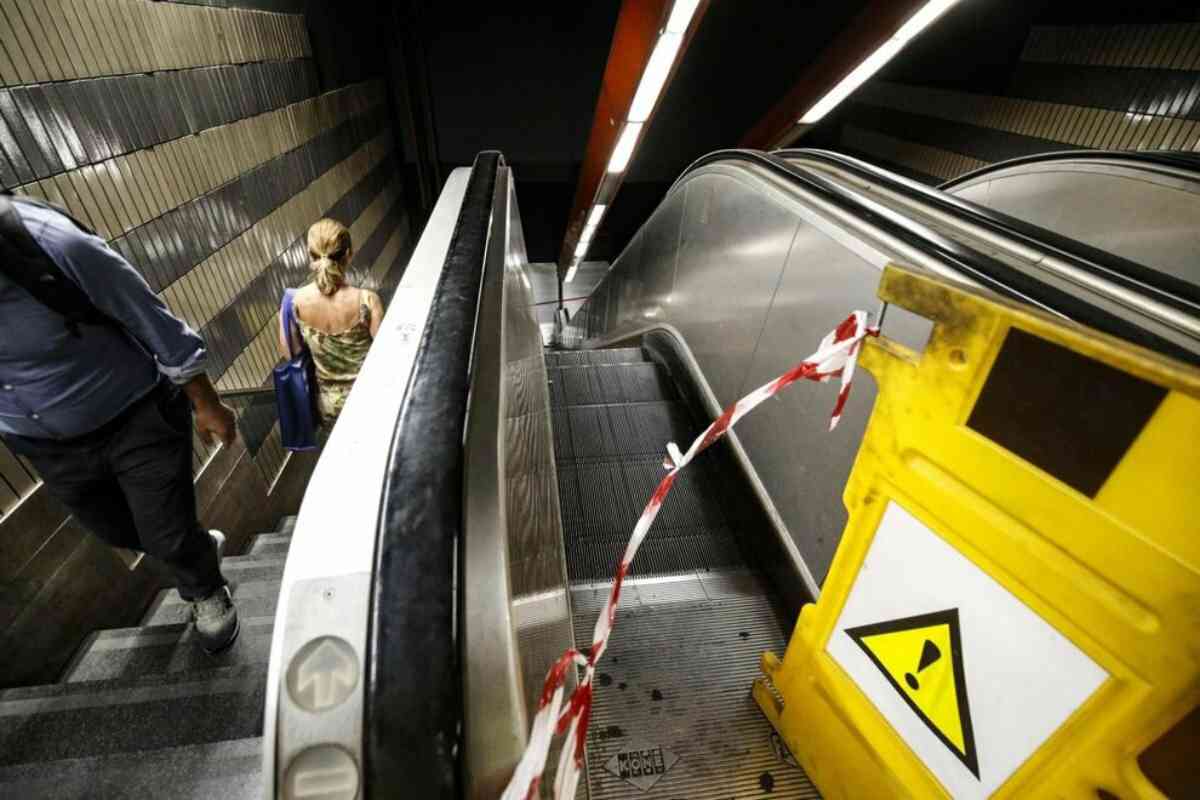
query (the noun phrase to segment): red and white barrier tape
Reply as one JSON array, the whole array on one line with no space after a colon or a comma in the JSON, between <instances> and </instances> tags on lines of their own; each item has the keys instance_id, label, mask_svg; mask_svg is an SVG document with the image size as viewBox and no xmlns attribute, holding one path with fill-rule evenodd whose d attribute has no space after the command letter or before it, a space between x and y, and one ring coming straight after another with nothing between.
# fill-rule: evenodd
<instances>
[{"instance_id":1,"label":"red and white barrier tape","mask_svg":"<svg viewBox=\"0 0 1200 800\"><path fill-rule=\"evenodd\" d=\"M595 667L607 646L614 625L623 579L681 469L716 441L753 408L802 379L823 382L839 376L842 384L831 416L830 431L837 426L848 397L861 342L868 335L878 335L878 328L868 328L868 313L856 310L823 339L817 351L788 371L729 406L693 443L685 454L670 442L664 466L668 471L656 489L636 525L617 570L610 596L596 623L590 648L585 652L568 648L547 674L525 752L504 793L501 800L535 800L554 734L566 734L559 760L554 789L555 800L568 800L574 798L582 766L591 708ZM573 664L585 668L585 673L561 711L566 677Z\"/></svg>"}]
</instances>

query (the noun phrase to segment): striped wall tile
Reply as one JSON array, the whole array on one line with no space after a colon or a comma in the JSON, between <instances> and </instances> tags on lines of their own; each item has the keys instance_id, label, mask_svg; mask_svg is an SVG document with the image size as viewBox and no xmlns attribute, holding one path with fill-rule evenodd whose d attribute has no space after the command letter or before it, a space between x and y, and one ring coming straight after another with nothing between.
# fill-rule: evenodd
<instances>
[{"instance_id":1,"label":"striped wall tile","mask_svg":"<svg viewBox=\"0 0 1200 800\"><path fill-rule=\"evenodd\" d=\"M177 73L117 77L0 90L0 182L10 188L195 135L212 135L237 124L302 102L314 95L318 83L310 62L294 61L238 67L211 67Z\"/></svg>"},{"instance_id":2,"label":"striped wall tile","mask_svg":"<svg viewBox=\"0 0 1200 800\"><path fill-rule=\"evenodd\" d=\"M388 154L391 134L390 128L361 148L346 163L323 175L220 250L210 256L164 290L162 296L172 308L178 308L189 323L198 331L243 289L258 271L255 265L266 265L293 240L300 226L306 228L359 178Z\"/></svg>"},{"instance_id":3,"label":"striped wall tile","mask_svg":"<svg viewBox=\"0 0 1200 800\"><path fill-rule=\"evenodd\" d=\"M842 144L847 148L868 155L872 161L881 161L904 168L929 182L940 183L979 168L986 167L989 162L940 148L919 144L875 131L850 125L843 131Z\"/></svg>"},{"instance_id":4,"label":"striped wall tile","mask_svg":"<svg viewBox=\"0 0 1200 800\"><path fill-rule=\"evenodd\" d=\"M855 101L866 105L943 120L948 120L1037 139L1080 147L1107 149L1163 149L1200 150L1200 121L1182 120L1057 103L971 94L895 83L880 82L864 88Z\"/></svg>"},{"instance_id":5,"label":"striped wall tile","mask_svg":"<svg viewBox=\"0 0 1200 800\"><path fill-rule=\"evenodd\" d=\"M221 64L240 64L311 57L311 49L302 15L184 5L143 0L1 0L0 5L0 85L10 86L104 76L155 72Z\"/></svg>"},{"instance_id":6,"label":"striped wall tile","mask_svg":"<svg viewBox=\"0 0 1200 800\"><path fill-rule=\"evenodd\" d=\"M1031 31L1021 57L1022 61L1052 64L1200 71L1200 23L1185 24L1082 26L1038 26Z\"/></svg>"}]
</instances>

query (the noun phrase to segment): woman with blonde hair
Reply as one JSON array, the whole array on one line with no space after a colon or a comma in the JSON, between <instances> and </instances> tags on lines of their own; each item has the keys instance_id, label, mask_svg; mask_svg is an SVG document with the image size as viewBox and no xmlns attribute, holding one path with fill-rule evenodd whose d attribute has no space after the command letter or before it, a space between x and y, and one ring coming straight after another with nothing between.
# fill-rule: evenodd
<instances>
[{"instance_id":1,"label":"woman with blonde hair","mask_svg":"<svg viewBox=\"0 0 1200 800\"><path fill-rule=\"evenodd\" d=\"M293 314L299 329L288 332L294 336L298 332L311 354L316 372L319 410L326 425L331 427L340 413L380 326L383 314L382 305L377 293L349 285L345 276L353 253L350 231L338 221L326 218L315 222L308 230L307 243L314 280L293 294ZM281 354L290 358L289 344L284 338L281 318L279 344Z\"/></svg>"}]
</instances>

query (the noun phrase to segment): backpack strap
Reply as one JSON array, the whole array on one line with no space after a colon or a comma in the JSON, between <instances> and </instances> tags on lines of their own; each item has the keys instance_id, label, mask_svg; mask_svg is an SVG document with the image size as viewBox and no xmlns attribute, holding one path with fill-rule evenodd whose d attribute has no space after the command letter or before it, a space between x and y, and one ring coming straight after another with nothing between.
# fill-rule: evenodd
<instances>
[{"instance_id":1,"label":"backpack strap","mask_svg":"<svg viewBox=\"0 0 1200 800\"><path fill-rule=\"evenodd\" d=\"M85 292L64 274L57 264L47 255L27 229L17 210L9 192L2 192L0 196L0 272L30 294L35 300L64 317L65 322L72 335L80 336L80 324L112 324L111 320L96 308ZM53 206L35 201L27 202L62 213L87 234L91 230L69 215Z\"/></svg>"}]
</instances>

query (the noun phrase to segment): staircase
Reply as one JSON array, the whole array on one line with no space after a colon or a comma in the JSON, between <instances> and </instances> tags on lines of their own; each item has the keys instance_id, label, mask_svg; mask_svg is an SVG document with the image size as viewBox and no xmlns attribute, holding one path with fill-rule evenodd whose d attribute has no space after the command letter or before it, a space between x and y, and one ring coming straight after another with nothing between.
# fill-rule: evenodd
<instances>
[{"instance_id":1,"label":"staircase","mask_svg":"<svg viewBox=\"0 0 1200 800\"><path fill-rule=\"evenodd\" d=\"M98 631L85 641L57 684L0 691L0 797L28 799L108 798L236 799L261 797L261 742L264 695L275 608L295 517L288 517L275 532L255 536L246 555L224 558L221 565L240 613L240 636L228 651L212 657L201 651L189 622L189 607L174 589L161 591L138 627Z\"/></svg>"}]
</instances>

